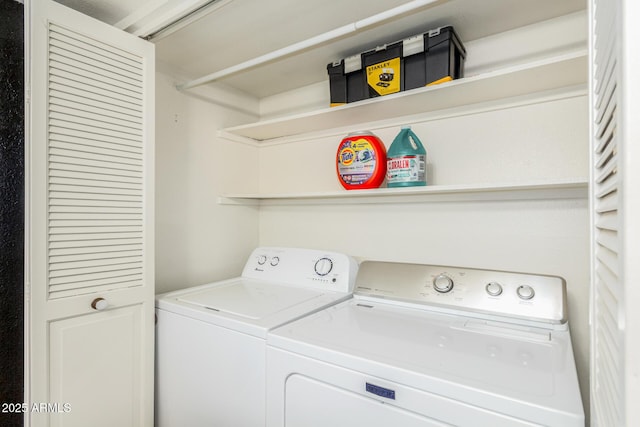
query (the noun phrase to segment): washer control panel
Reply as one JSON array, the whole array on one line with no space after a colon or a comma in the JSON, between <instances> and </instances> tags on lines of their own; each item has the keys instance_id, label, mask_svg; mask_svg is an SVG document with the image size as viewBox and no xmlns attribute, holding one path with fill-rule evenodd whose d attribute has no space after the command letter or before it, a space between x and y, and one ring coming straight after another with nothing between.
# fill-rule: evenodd
<instances>
[{"instance_id":1,"label":"washer control panel","mask_svg":"<svg viewBox=\"0 0 640 427\"><path fill-rule=\"evenodd\" d=\"M358 268L357 262L346 254L309 249L297 248L269 247L261 247L254 250L248 259L243 270L242 277L262 280L303 287L310 287L341 292L352 292Z\"/></svg>"},{"instance_id":2,"label":"washer control panel","mask_svg":"<svg viewBox=\"0 0 640 427\"><path fill-rule=\"evenodd\" d=\"M566 284L563 278L553 276L446 266L366 261L361 264L356 283L356 294L408 303L467 311L529 321L556 324L565 324L567 319L566 306Z\"/></svg>"}]
</instances>

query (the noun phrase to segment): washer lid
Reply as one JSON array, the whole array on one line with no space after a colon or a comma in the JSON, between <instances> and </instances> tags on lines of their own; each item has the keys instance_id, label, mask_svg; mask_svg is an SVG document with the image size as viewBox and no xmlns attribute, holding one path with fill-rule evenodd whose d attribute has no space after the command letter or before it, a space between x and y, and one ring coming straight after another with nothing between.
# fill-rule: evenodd
<instances>
[{"instance_id":1,"label":"washer lid","mask_svg":"<svg viewBox=\"0 0 640 427\"><path fill-rule=\"evenodd\" d=\"M321 296L323 293L317 290L278 285L256 281L239 280L225 285L206 288L200 291L187 294L176 299L179 301L211 310L230 314L248 319L258 320Z\"/></svg>"}]
</instances>

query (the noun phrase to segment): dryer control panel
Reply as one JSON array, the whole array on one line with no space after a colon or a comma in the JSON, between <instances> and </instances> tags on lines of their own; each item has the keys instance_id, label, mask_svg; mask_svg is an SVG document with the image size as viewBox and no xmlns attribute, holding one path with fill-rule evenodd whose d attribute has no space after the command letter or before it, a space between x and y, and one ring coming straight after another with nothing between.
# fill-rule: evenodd
<instances>
[{"instance_id":1,"label":"dryer control panel","mask_svg":"<svg viewBox=\"0 0 640 427\"><path fill-rule=\"evenodd\" d=\"M360 296L382 298L393 301L438 309L453 310L462 310L469 313L510 319L515 322L531 322L554 325L564 325L567 320L566 297L566 283L561 277L512 272L445 266L371 261L366 261L361 264L356 284L355 294Z\"/></svg>"},{"instance_id":2,"label":"dryer control panel","mask_svg":"<svg viewBox=\"0 0 640 427\"><path fill-rule=\"evenodd\" d=\"M338 292L352 292L358 268L357 262L350 256L340 253L312 249L273 247L261 247L254 250L249 257L242 273L242 277L255 279L302 287L328 290Z\"/></svg>"}]
</instances>

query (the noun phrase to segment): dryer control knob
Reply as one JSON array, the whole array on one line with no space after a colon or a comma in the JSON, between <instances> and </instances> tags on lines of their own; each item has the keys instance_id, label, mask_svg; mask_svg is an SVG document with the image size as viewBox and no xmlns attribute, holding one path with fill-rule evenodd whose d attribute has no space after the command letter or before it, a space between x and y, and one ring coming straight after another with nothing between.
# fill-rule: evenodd
<instances>
[{"instance_id":1,"label":"dryer control knob","mask_svg":"<svg viewBox=\"0 0 640 427\"><path fill-rule=\"evenodd\" d=\"M315 272L320 276L325 276L330 273L333 267L333 263L331 259L326 257L322 257L324 258L321 258L315 263L314 268Z\"/></svg>"},{"instance_id":2,"label":"dryer control knob","mask_svg":"<svg viewBox=\"0 0 640 427\"><path fill-rule=\"evenodd\" d=\"M433 279L433 286L436 291L442 293L447 293L453 289L454 283L452 279L448 276L444 274L440 274Z\"/></svg>"},{"instance_id":3,"label":"dryer control knob","mask_svg":"<svg viewBox=\"0 0 640 427\"><path fill-rule=\"evenodd\" d=\"M524 300L528 300L532 299L535 295L534 289L530 286L526 285L522 285L517 288L517 293L520 298Z\"/></svg>"},{"instance_id":4,"label":"dryer control knob","mask_svg":"<svg viewBox=\"0 0 640 427\"><path fill-rule=\"evenodd\" d=\"M497 296L501 294L503 290L502 286L499 283L495 282L491 282L487 284L485 288L487 293L492 296Z\"/></svg>"},{"instance_id":5,"label":"dryer control knob","mask_svg":"<svg viewBox=\"0 0 640 427\"><path fill-rule=\"evenodd\" d=\"M267 261L267 257L264 255L260 255L257 261L259 265L263 265Z\"/></svg>"}]
</instances>

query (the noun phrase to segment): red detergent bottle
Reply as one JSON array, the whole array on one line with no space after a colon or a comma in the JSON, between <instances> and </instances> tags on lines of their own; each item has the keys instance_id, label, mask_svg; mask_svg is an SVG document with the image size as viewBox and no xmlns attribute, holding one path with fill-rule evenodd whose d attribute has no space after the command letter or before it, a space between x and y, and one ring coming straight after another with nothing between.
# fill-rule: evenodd
<instances>
[{"instance_id":1,"label":"red detergent bottle","mask_svg":"<svg viewBox=\"0 0 640 427\"><path fill-rule=\"evenodd\" d=\"M387 162L385 146L379 138L369 131L351 133L342 140L338 148L336 156L336 164L337 174L340 182L343 187L348 190L359 189L370 189L379 187L384 180L386 173Z\"/></svg>"}]
</instances>

